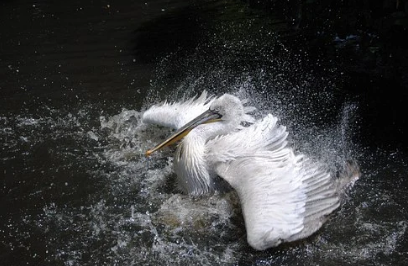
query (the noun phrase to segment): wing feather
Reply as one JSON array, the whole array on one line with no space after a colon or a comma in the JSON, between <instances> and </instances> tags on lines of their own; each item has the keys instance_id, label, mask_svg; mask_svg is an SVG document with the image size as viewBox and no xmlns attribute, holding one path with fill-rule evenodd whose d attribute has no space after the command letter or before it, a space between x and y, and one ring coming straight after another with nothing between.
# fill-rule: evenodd
<instances>
[{"instance_id":1,"label":"wing feather","mask_svg":"<svg viewBox=\"0 0 408 266\"><path fill-rule=\"evenodd\" d=\"M229 183L237 192L240 199L247 232L248 243L256 249L262 250L287 242L304 238L312 234L321 227L325 220L327 215L339 206L340 201L333 178L324 168L308 159L303 155L295 155L292 149L288 147L286 139L288 135L286 128L277 124L277 119L270 114L262 120L240 131L216 138L208 142L207 149L207 159L214 166L215 172Z\"/></svg>"},{"instance_id":2,"label":"wing feather","mask_svg":"<svg viewBox=\"0 0 408 266\"><path fill-rule=\"evenodd\" d=\"M213 95L208 96L207 92L203 91L199 97L196 96L185 101L181 102L177 102L171 103L165 102L155 105L151 107L143 113L142 120L144 123L153 124L178 129L202 113L207 110L214 99Z\"/></svg>"},{"instance_id":3,"label":"wing feather","mask_svg":"<svg viewBox=\"0 0 408 266\"><path fill-rule=\"evenodd\" d=\"M272 157L279 161L285 160L288 155L289 150L285 148L287 144L286 137L287 139L288 134L285 127L277 124L277 118L269 114L264 119L260 120L248 127L245 127L239 131L217 137L207 142L206 147L207 160L211 163L225 162L243 156L253 156L256 152L258 157L264 155L270 158Z\"/></svg>"}]
</instances>

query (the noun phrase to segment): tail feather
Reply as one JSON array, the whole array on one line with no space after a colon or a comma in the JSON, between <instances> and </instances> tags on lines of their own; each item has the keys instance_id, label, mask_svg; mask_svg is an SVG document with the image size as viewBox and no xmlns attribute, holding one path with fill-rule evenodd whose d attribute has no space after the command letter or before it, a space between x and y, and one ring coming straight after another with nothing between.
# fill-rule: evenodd
<instances>
[{"instance_id":1,"label":"tail feather","mask_svg":"<svg viewBox=\"0 0 408 266\"><path fill-rule=\"evenodd\" d=\"M357 180L360 178L361 174L360 168L357 163L356 161L348 160L343 170L339 175L339 177L337 180L337 191L338 191L340 195L344 195L346 191L352 188Z\"/></svg>"}]
</instances>

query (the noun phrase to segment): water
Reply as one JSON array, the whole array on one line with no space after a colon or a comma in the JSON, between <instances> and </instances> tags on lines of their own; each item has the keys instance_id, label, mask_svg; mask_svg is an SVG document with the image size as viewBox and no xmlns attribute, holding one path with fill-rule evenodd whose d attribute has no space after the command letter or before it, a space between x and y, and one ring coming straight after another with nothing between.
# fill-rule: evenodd
<instances>
[{"instance_id":1,"label":"water","mask_svg":"<svg viewBox=\"0 0 408 266\"><path fill-rule=\"evenodd\" d=\"M373 146L369 135L362 135L367 115L365 98L341 89L342 76L334 66L327 68L309 68L308 55L286 44L289 30L284 22L260 11L248 10L244 4L206 1L192 4L175 1L131 2L123 0L112 3L106 1L94 2L8 1L1 4L0 69L4 76L1 81L0 134L1 144L0 265L153 265L157 264L174 265L403 265L408 263L407 245L407 159L404 146ZM168 129L145 126L140 120L142 110L164 99L174 101L200 93L204 89L215 94L229 92L248 99L250 104L258 108L257 117L270 112L278 116L291 133L290 142L297 149L325 162L334 172L345 158L356 158L361 165L363 176L349 193L345 203L319 232L310 238L257 253L247 245L244 225L236 195L232 192L194 199L178 193L172 168L172 150L168 149L150 158L144 158L144 152L169 134Z\"/></svg>"}]
</instances>

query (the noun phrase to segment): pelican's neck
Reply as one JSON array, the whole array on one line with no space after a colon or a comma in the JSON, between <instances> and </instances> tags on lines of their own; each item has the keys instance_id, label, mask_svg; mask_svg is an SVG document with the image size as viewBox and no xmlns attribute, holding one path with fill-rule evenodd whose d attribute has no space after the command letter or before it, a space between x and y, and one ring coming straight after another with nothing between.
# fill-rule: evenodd
<instances>
[{"instance_id":1,"label":"pelican's neck","mask_svg":"<svg viewBox=\"0 0 408 266\"><path fill-rule=\"evenodd\" d=\"M206 139L199 134L196 134L193 129L182 141L179 145L175 154L174 161L174 168L177 175L178 183L181 189L185 192L192 195L198 195L205 194L212 191L212 183L205 160L205 145Z\"/></svg>"},{"instance_id":2,"label":"pelican's neck","mask_svg":"<svg viewBox=\"0 0 408 266\"><path fill-rule=\"evenodd\" d=\"M217 122L219 123L204 124L196 127L183 139L177 149L174 160L174 166L177 176L179 185L184 192L194 195L199 195L208 193L214 191L214 184L213 177L210 173L209 165L207 163L205 155L206 151L206 146L207 141L216 137L217 136L229 133L237 127L230 123Z\"/></svg>"}]
</instances>

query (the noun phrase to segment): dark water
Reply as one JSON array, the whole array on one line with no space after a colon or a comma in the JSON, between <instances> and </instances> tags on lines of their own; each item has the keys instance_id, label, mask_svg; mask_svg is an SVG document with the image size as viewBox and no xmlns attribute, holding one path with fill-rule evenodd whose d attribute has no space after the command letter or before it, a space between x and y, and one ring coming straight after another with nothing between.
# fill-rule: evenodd
<instances>
[{"instance_id":1,"label":"dark water","mask_svg":"<svg viewBox=\"0 0 408 266\"><path fill-rule=\"evenodd\" d=\"M347 85L358 84L365 88L373 87L372 80L349 75L335 63L316 56L306 42L295 43L297 34L285 20L238 2L210 1L193 2L179 1L116 1L4 1L0 3L0 136L1 142L0 265L336 265L408 265L407 210L407 162L402 98L388 90L386 82L377 82L375 91L349 89ZM170 150L147 160L142 153L169 133L166 129L145 127L140 121L141 110L164 99L176 101L183 96L191 96L204 90L216 94L230 92L245 98L259 110L257 116L269 112L280 117L291 133L291 141L296 148L327 163L334 170L345 158L355 158L360 162L363 175L349 195L344 205L318 233L309 239L262 252L256 252L247 245L243 222L234 193L215 195L200 199L192 199L176 192Z\"/></svg>"}]
</instances>

